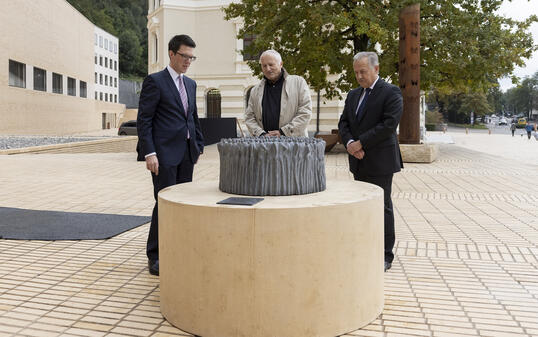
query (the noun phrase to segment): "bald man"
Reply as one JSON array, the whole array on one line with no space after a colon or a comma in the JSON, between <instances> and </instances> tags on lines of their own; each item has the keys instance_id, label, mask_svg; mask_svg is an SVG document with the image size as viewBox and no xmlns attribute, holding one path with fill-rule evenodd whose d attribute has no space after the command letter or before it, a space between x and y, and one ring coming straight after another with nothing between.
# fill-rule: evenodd
<instances>
[{"instance_id":1,"label":"bald man","mask_svg":"<svg viewBox=\"0 0 538 337\"><path fill-rule=\"evenodd\" d=\"M245 123L251 135L256 137L263 136L308 136L307 129L312 113L312 105L309 87L303 77L293 75L289 75L283 67L282 59L279 53L274 50L268 50L262 53L259 60L264 77L251 91L245 115Z\"/></svg>"}]
</instances>

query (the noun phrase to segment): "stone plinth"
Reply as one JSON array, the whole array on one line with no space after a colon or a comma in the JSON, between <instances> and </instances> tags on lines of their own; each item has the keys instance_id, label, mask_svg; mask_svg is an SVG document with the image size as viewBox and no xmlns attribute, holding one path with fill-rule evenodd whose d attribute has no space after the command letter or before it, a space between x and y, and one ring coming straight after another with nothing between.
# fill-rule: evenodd
<instances>
[{"instance_id":1,"label":"stone plinth","mask_svg":"<svg viewBox=\"0 0 538 337\"><path fill-rule=\"evenodd\" d=\"M431 163L437 159L439 152L439 146L436 144L400 144L400 149L403 161L409 163Z\"/></svg>"},{"instance_id":2,"label":"stone plinth","mask_svg":"<svg viewBox=\"0 0 538 337\"><path fill-rule=\"evenodd\" d=\"M170 187L159 192L160 297L162 314L172 324L185 331L204 337L269 337L282 336L305 337L326 337L340 335L358 329L374 320L381 313L383 306L383 191L376 186L356 181L331 181L324 192L295 196L268 197L253 206L216 205L216 202L234 196L218 190L217 181L187 183Z\"/></svg>"}]
</instances>

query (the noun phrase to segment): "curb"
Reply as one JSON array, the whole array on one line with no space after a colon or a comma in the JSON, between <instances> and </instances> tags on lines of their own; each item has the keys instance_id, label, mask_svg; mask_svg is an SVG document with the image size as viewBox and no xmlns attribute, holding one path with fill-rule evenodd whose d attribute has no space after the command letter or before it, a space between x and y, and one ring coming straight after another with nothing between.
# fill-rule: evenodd
<instances>
[{"instance_id":1,"label":"curb","mask_svg":"<svg viewBox=\"0 0 538 337\"><path fill-rule=\"evenodd\" d=\"M72 148L84 147L94 145L113 143L119 143L124 142L131 141L138 138L137 136L123 136L120 138L111 138L94 140L74 142L58 144L54 144L37 146L21 148L12 149L0 150L0 155L9 155L29 153L35 153L59 149Z\"/></svg>"}]
</instances>

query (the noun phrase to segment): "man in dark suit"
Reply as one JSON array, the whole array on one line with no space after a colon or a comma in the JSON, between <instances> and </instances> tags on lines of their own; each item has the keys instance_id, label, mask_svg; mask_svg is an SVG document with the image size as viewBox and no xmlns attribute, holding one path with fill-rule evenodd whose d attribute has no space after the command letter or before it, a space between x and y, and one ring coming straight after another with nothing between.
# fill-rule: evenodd
<instances>
[{"instance_id":1,"label":"man in dark suit","mask_svg":"<svg viewBox=\"0 0 538 337\"><path fill-rule=\"evenodd\" d=\"M349 155L349 166L355 180L371 183L383 188L384 194L384 228L385 232L384 245L385 254L384 271L390 269L394 258L393 249L395 240L393 207L391 197L391 191L393 174L401 170L403 166L396 132L403 110L403 102L400 88L386 82L378 76L379 70L378 54L371 52L360 52L354 56L353 66L355 75L360 87L352 90L348 94L345 102L345 106L338 125L340 135Z\"/></svg>"},{"instance_id":2,"label":"man in dark suit","mask_svg":"<svg viewBox=\"0 0 538 337\"><path fill-rule=\"evenodd\" d=\"M192 181L193 168L203 150L203 139L197 113L196 98L196 82L183 75L196 58L193 54L196 44L188 35L176 35L170 41L168 47L170 63L164 70L147 76L144 80L140 97L137 124L141 153L145 158L147 169L151 172L154 189L154 196L156 201L153 211L147 244L148 265L150 274L159 275L158 216L157 194L161 189L176 184Z\"/></svg>"}]
</instances>

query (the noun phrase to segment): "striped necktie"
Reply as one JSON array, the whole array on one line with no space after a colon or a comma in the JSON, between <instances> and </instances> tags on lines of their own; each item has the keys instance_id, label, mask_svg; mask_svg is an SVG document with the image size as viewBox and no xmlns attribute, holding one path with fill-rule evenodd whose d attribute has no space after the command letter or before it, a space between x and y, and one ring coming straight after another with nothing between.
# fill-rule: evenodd
<instances>
[{"instance_id":1,"label":"striped necktie","mask_svg":"<svg viewBox=\"0 0 538 337\"><path fill-rule=\"evenodd\" d=\"M183 80L182 81L182 76L180 76L178 77L179 85L179 92L183 107L184 107L185 115L186 116L188 116L188 112L187 114L188 108L188 99L186 91ZM187 139L190 139L190 133L187 127Z\"/></svg>"},{"instance_id":2,"label":"striped necktie","mask_svg":"<svg viewBox=\"0 0 538 337\"><path fill-rule=\"evenodd\" d=\"M186 91L183 80L182 81L182 76L178 76L179 86L179 92L182 104L183 104L185 115L187 115L188 107L188 100Z\"/></svg>"}]
</instances>

